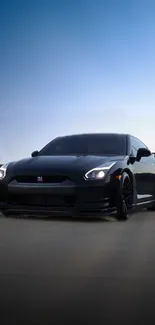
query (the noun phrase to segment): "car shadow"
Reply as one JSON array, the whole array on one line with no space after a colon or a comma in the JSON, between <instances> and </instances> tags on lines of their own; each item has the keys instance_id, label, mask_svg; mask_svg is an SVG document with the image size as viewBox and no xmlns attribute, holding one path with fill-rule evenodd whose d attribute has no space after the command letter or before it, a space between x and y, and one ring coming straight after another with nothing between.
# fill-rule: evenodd
<instances>
[{"instance_id":1,"label":"car shadow","mask_svg":"<svg viewBox=\"0 0 155 325\"><path fill-rule=\"evenodd\" d=\"M6 218L8 219L12 219L29 220L33 220L37 221L40 220L49 222L53 221L74 222L96 222L115 222L117 221L116 218L115 218L111 216L106 216L101 218L89 217L68 217L46 216L25 216L11 215L7 217ZM5 215L4 217L5 219Z\"/></svg>"}]
</instances>

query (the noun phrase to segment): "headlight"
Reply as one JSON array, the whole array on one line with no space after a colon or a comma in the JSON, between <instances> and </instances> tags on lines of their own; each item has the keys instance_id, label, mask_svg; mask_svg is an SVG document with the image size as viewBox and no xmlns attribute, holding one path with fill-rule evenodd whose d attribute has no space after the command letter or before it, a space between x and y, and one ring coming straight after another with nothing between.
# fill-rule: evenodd
<instances>
[{"instance_id":1,"label":"headlight","mask_svg":"<svg viewBox=\"0 0 155 325\"><path fill-rule=\"evenodd\" d=\"M1 166L0 169L0 180L4 179L5 175L6 177L6 173L8 165L9 164L5 164Z\"/></svg>"},{"instance_id":2,"label":"headlight","mask_svg":"<svg viewBox=\"0 0 155 325\"><path fill-rule=\"evenodd\" d=\"M110 169L116 162L112 162L114 163L106 163L98 167L92 169L87 172L84 177L87 180L96 180L103 179L105 177L106 173L106 171Z\"/></svg>"}]
</instances>

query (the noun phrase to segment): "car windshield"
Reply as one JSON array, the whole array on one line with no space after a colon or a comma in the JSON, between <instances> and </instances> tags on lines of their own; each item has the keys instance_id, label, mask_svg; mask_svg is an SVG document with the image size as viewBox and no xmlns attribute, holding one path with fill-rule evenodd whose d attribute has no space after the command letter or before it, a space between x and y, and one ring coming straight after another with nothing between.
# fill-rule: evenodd
<instances>
[{"instance_id":1,"label":"car windshield","mask_svg":"<svg viewBox=\"0 0 155 325\"><path fill-rule=\"evenodd\" d=\"M39 155L46 155L44 156L51 155L126 155L126 136L117 134L91 134L89 135L76 135L60 137L52 141L43 148L39 153Z\"/></svg>"}]
</instances>

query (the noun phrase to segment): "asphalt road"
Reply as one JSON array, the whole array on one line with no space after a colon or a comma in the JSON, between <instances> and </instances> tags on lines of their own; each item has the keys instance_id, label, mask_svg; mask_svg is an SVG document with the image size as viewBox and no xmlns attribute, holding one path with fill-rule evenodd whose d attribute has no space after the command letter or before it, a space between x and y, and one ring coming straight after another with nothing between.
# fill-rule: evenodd
<instances>
[{"instance_id":1,"label":"asphalt road","mask_svg":"<svg viewBox=\"0 0 155 325\"><path fill-rule=\"evenodd\" d=\"M128 222L106 221L89 221L38 219L21 219L0 217L0 324L39 325L54 324L113 324L118 322L122 324L138 324L141 320L145 324L149 324L150 319L155 325L155 213L142 212L135 214Z\"/></svg>"}]
</instances>

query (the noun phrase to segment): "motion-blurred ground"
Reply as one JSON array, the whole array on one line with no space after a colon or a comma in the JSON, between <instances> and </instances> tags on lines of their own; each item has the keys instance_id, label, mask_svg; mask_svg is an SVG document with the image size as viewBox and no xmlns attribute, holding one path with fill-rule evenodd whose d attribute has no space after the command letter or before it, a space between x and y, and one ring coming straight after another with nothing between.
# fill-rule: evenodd
<instances>
[{"instance_id":1,"label":"motion-blurred ground","mask_svg":"<svg viewBox=\"0 0 155 325\"><path fill-rule=\"evenodd\" d=\"M155 288L155 213L142 212L134 215L128 222L104 221L88 221L40 219L21 219L0 217L0 311L1 325L10 324L38 324L77 324L113 324L119 322L123 324L138 324L138 320L148 324L154 314Z\"/></svg>"}]
</instances>

